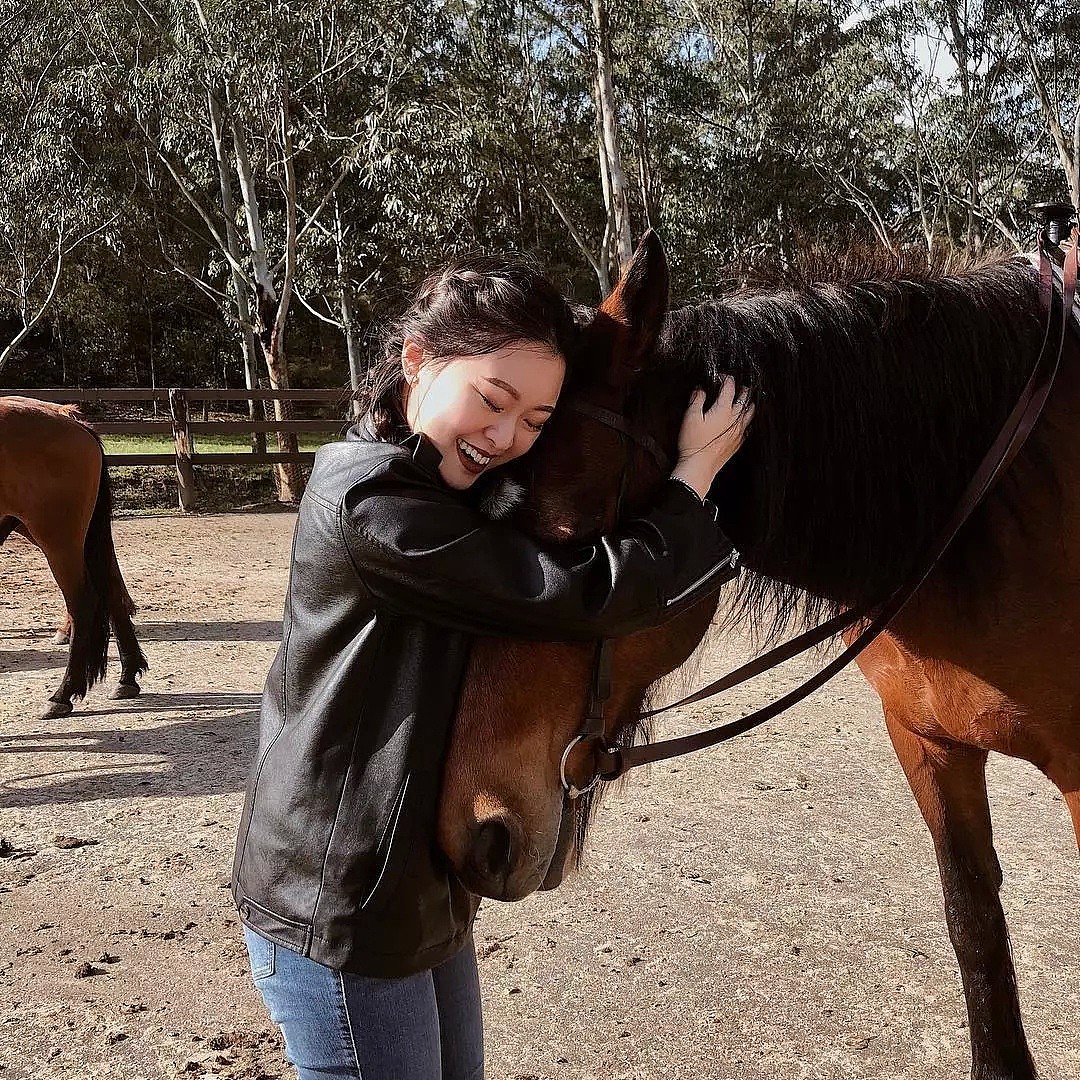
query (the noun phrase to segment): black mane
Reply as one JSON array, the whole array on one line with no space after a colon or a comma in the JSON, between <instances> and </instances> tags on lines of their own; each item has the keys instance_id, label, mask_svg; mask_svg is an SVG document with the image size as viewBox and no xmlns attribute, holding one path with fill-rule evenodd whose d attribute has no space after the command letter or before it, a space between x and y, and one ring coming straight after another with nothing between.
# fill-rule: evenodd
<instances>
[{"instance_id":1,"label":"black mane","mask_svg":"<svg viewBox=\"0 0 1080 1080\"><path fill-rule=\"evenodd\" d=\"M656 378L642 380L642 406L694 381L715 387L725 373L755 388L756 414L746 445L719 478L713 493L723 522L753 572L744 576L738 616L751 616L756 626L776 633L800 615L814 620L845 606L877 605L915 572L1012 407L1038 356L1044 330L1036 274L1019 259L927 266L923 255L919 267L907 261L870 265L866 259L812 268L801 283L749 289L724 299L670 312L657 348ZM944 569L951 578L971 578L991 557L981 510L950 550ZM1019 491L1017 474L1039 473L1048 480L1038 429L998 490L1008 500Z\"/></svg>"}]
</instances>

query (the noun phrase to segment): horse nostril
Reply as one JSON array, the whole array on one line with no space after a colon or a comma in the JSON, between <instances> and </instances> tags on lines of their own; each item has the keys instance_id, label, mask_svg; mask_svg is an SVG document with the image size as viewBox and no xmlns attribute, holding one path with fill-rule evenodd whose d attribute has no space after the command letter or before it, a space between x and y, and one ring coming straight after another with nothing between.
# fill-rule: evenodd
<instances>
[{"instance_id":1,"label":"horse nostril","mask_svg":"<svg viewBox=\"0 0 1080 1080\"><path fill-rule=\"evenodd\" d=\"M493 818L484 822L475 832L472 847L472 861L474 869L484 878L490 881L503 881L512 868L513 843L511 831L507 823L499 818Z\"/></svg>"}]
</instances>

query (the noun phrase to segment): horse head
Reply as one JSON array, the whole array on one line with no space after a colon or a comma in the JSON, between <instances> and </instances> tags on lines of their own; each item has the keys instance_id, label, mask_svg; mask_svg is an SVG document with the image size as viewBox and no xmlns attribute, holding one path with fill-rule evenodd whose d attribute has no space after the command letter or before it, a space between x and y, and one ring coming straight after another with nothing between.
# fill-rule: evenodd
<instances>
[{"instance_id":1,"label":"horse head","mask_svg":"<svg viewBox=\"0 0 1080 1080\"><path fill-rule=\"evenodd\" d=\"M475 643L460 697L445 766L438 829L438 843L469 890L499 899L518 899L541 887L560 883L572 846L557 841L567 836L560 768L564 751L581 728L592 684L597 645L576 643L541 643L483 638ZM686 376L669 378L656 366L655 349L668 305L668 271L661 244L651 232L643 240L619 284L584 328L580 355L574 358L561 406L547 424L543 440L523 462L527 498L514 523L543 544L586 543L614 527L617 518L644 508L664 483L673 464L679 424L693 385ZM639 730L642 703L650 684L682 664L702 638L715 609L715 600L703 603L662 626L616 640L611 653L611 695L605 706L605 735L610 741L629 742ZM592 755L583 743L566 759L567 776L580 785L592 774ZM578 854L592 800L588 795L572 803Z\"/></svg>"}]
</instances>

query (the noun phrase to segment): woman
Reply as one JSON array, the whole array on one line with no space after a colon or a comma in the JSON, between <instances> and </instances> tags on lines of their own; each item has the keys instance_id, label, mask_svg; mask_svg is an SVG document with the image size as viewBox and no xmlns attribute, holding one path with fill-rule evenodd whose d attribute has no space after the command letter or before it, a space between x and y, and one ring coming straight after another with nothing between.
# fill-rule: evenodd
<instances>
[{"instance_id":1,"label":"woman","mask_svg":"<svg viewBox=\"0 0 1080 1080\"><path fill-rule=\"evenodd\" d=\"M470 1080L482 1076L483 1054L479 990L470 931L478 902L457 881L434 846L435 819L444 744L473 634L584 640L627 633L674 615L730 575L730 547L703 501L716 473L739 446L753 409L736 401L730 384L706 414L699 394L686 413L673 479L651 513L588 549L545 552L521 534L482 515L473 505L478 479L529 451L557 404L574 338L573 317L560 295L525 263L511 259L473 259L430 277L390 338L365 422L350 440L321 448L299 511L281 643L263 694L260 749L250 781L234 869L234 887L255 979L301 1078L352 1077L367 1080ZM709 581L675 605L665 604L701 579Z\"/></svg>"}]
</instances>

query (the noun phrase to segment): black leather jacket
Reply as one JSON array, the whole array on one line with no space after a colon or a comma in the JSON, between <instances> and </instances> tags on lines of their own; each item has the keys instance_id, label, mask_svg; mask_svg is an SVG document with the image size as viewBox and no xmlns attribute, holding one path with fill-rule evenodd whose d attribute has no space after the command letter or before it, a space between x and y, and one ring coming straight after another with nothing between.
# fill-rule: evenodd
<instances>
[{"instance_id":1,"label":"black leather jacket","mask_svg":"<svg viewBox=\"0 0 1080 1080\"><path fill-rule=\"evenodd\" d=\"M333 968L377 976L399 977L435 966L455 954L468 936L477 902L454 878L434 845L435 821L445 742L473 634L573 640L623 635L673 616L733 575L735 558L711 511L680 483L669 483L653 512L592 545L548 553L508 526L490 522L440 480L438 449L421 435L397 445L366 438L322 447L298 512L281 645L269 673L262 700L259 750L250 779L234 865L234 894L242 920L261 935Z\"/></svg>"}]
</instances>

